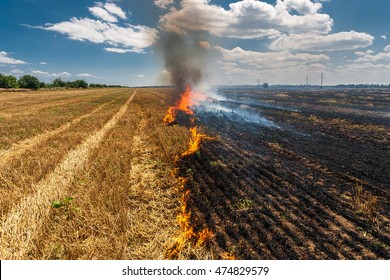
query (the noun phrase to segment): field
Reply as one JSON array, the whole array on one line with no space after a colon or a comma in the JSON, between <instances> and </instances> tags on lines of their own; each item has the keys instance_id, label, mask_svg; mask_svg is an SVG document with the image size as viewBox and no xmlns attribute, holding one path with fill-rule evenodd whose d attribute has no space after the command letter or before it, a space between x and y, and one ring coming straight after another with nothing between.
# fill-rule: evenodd
<instances>
[{"instance_id":1,"label":"field","mask_svg":"<svg viewBox=\"0 0 390 280\"><path fill-rule=\"evenodd\" d=\"M163 120L169 107L175 103L178 97L173 89L112 89L17 92L0 92L0 203L1 211L0 259L162 259L166 258L195 259L390 259L390 109L390 91L380 90L288 91L263 91L241 88L220 88L215 96L194 107L198 135L189 130L190 123L184 113L174 125L164 125ZM192 151L190 144L201 144Z\"/></svg>"}]
</instances>

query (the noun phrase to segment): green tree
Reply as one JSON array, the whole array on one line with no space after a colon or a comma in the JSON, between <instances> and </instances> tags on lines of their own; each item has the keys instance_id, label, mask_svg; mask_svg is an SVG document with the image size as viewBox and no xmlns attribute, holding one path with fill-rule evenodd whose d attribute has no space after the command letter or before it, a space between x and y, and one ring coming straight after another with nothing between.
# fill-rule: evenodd
<instances>
[{"instance_id":1,"label":"green tree","mask_svg":"<svg viewBox=\"0 0 390 280\"><path fill-rule=\"evenodd\" d=\"M0 74L0 88L18 88L19 86L19 85L17 81L16 77L9 75L11 76L7 76Z\"/></svg>"},{"instance_id":2,"label":"green tree","mask_svg":"<svg viewBox=\"0 0 390 280\"><path fill-rule=\"evenodd\" d=\"M65 86L65 82L64 81L63 82L61 78L57 78L52 81L52 86L55 87L63 87Z\"/></svg>"},{"instance_id":3,"label":"green tree","mask_svg":"<svg viewBox=\"0 0 390 280\"><path fill-rule=\"evenodd\" d=\"M263 88L267 89L268 87L269 89L269 84L268 83L264 83L263 86Z\"/></svg>"},{"instance_id":4,"label":"green tree","mask_svg":"<svg viewBox=\"0 0 390 280\"><path fill-rule=\"evenodd\" d=\"M29 75L24 75L18 81L21 88L33 89L36 90L40 88L41 86L41 85L40 81L36 77Z\"/></svg>"},{"instance_id":5,"label":"green tree","mask_svg":"<svg viewBox=\"0 0 390 280\"><path fill-rule=\"evenodd\" d=\"M82 80L77 80L73 82L74 87L77 88L88 88L88 83L86 81Z\"/></svg>"}]
</instances>

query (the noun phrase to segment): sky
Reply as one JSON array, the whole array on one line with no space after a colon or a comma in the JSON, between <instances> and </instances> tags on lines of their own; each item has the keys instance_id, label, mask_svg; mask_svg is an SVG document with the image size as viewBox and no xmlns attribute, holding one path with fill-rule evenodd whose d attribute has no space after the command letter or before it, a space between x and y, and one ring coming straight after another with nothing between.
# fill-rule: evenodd
<instances>
[{"instance_id":1,"label":"sky","mask_svg":"<svg viewBox=\"0 0 390 280\"><path fill-rule=\"evenodd\" d=\"M390 84L390 1L376 0L262 0L115 0L108 1L70 0L65 1L45 0L0 0L0 73L19 77L28 74L36 76L42 81L49 82L57 77L66 80L83 79L90 83L115 84L135 86L168 84L170 72L164 64L164 57L160 47L162 38L171 33L187 36L195 33L200 46L207 51L207 57L204 61L205 82L212 84L254 84L266 82L270 84L305 84L307 76L310 84L319 84L322 72L324 76L324 85L347 84Z\"/></svg>"}]
</instances>

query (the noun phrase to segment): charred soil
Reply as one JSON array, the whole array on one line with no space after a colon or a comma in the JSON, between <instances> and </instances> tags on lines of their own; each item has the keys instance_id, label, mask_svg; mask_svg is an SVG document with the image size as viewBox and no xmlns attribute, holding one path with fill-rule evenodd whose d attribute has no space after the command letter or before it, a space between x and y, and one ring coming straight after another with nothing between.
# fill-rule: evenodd
<instances>
[{"instance_id":1,"label":"charred soil","mask_svg":"<svg viewBox=\"0 0 390 280\"><path fill-rule=\"evenodd\" d=\"M390 259L390 192L389 111L388 107L390 94L385 91L359 91L345 90L341 92L325 91L321 92L297 91L286 92L243 90L226 90L221 93L230 100L246 106L276 124L274 129L254 123L236 121L225 115L203 111L198 116L207 132L218 139L204 144L198 152L179 161L180 175L189 178L186 187L191 193L188 203L195 229L210 228L214 234L211 246L216 258L223 258L228 255L241 259Z\"/></svg>"}]
</instances>

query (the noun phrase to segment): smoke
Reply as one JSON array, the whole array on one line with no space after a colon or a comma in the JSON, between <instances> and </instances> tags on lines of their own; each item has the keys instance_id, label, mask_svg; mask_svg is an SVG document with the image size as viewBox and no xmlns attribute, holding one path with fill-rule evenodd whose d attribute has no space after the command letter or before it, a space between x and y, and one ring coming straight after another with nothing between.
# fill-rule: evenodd
<instances>
[{"instance_id":1,"label":"smoke","mask_svg":"<svg viewBox=\"0 0 390 280\"><path fill-rule=\"evenodd\" d=\"M208 50L210 46L208 43L200 39L201 35L188 33L184 34L170 33L163 34L162 43L162 50L165 61L165 66L171 75L171 81L181 93L184 90L186 85L190 85L192 88L197 86L201 82L205 75L206 67L206 59Z\"/></svg>"},{"instance_id":2,"label":"smoke","mask_svg":"<svg viewBox=\"0 0 390 280\"><path fill-rule=\"evenodd\" d=\"M257 106L252 106L251 101L246 104L242 102L234 99L228 98L217 92L209 88L206 99L200 102L196 102L194 107L196 114L202 118L208 119L206 118L212 115L218 117L222 117L230 119L231 121L245 123L252 123L260 125L265 127L272 128L281 128L271 121L260 115L258 111L254 108Z\"/></svg>"}]
</instances>

